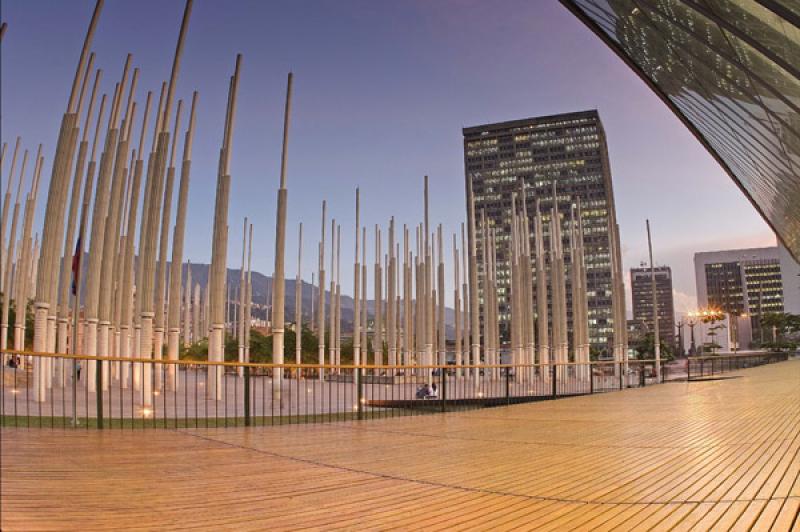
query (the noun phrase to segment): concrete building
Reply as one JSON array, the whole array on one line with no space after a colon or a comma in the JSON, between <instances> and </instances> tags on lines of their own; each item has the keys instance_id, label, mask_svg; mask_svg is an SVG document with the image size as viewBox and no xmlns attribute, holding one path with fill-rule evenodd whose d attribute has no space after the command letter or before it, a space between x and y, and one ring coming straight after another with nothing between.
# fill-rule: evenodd
<instances>
[{"instance_id":1,"label":"concrete building","mask_svg":"<svg viewBox=\"0 0 800 532\"><path fill-rule=\"evenodd\" d=\"M511 317L509 248L512 193L521 198L523 185L530 228L534 227L538 201L545 227L543 249L550 249L549 221L553 204L554 182L557 196L557 207L562 216L562 235L568 235L572 208L580 198L584 232L590 346L597 351L611 353L613 336L612 287L612 243L618 247L614 198L604 129L596 110L578 112L469 127L463 130L466 181L472 185L477 225L484 211L489 228L496 229L497 253L497 289L501 343L509 342ZM567 278L567 307L569 338L572 343L572 324L573 308L569 274ZM483 246L478 242L478 265L482 264ZM537 249L534 234L530 234L531 249ZM569 272L572 262L568 252L565 261ZM552 294L547 294L548 301L552 301ZM564 250L570 249L565 240ZM621 267L616 274L621 278Z\"/></svg>"},{"instance_id":2,"label":"concrete building","mask_svg":"<svg viewBox=\"0 0 800 532\"><path fill-rule=\"evenodd\" d=\"M658 312L660 342L671 347L675 347L675 319L671 268L667 266L656 266L654 270L656 286L656 296ZM648 333L654 331L653 314L653 303L650 267L642 267L630 269L630 282L632 297L633 320L640 322Z\"/></svg>"},{"instance_id":3,"label":"concrete building","mask_svg":"<svg viewBox=\"0 0 800 532\"><path fill-rule=\"evenodd\" d=\"M787 312L800 315L800 266L783 246L756 248L696 253L694 257L698 305L702 308L715 308L729 314L747 317L756 341L760 340L761 331L759 321L760 315L775 312ZM744 347L745 343L740 337L740 342Z\"/></svg>"}]
</instances>

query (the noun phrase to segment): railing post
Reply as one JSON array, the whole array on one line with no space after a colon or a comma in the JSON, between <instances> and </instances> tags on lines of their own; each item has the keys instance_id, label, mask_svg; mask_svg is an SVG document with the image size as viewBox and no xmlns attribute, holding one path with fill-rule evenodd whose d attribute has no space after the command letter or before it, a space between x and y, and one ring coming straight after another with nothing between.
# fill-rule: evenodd
<instances>
[{"instance_id":1,"label":"railing post","mask_svg":"<svg viewBox=\"0 0 800 532\"><path fill-rule=\"evenodd\" d=\"M691 359L688 355L687 358L687 382L691 381Z\"/></svg>"},{"instance_id":2,"label":"railing post","mask_svg":"<svg viewBox=\"0 0 800 532\"><path fill-rule=\"evenodd\" d=\"M97 429L103 429L103 402L102 389L103 375L102 360L98 359L96 362L96 401L97 423Z\"/></svg>"},{"instance_id":3,"label":"railing post","mask_svg":"<svg viewBox=\"0 0 800 532\"><path fill-rule=\"evenodd\" d=\"M446 384L447 380L446 371L446 367L444 367L440 370L441 372L441 378L442 376L441 385L441 411L444 412L446 411L446 396L447 388Z\"/></svg>"},{"instance_id":4,"label":"railing post","mask_svg":"<svg viewBox=\"0 0 800 532\"><path fill-rule=\"evenodd\" d=\"M624 373L624 368L623 363L619 363L618 365L619 373L619 390L623 390L624 386L622 385L624 384L623 379L625 378Z\"/></svg>"},{"instance_id":5,"label":"railing post","mask_svg":"<svg viewBox=\"0 0 800 532\"><path fill-rule=\"evenodd\" d=\"M551 367L552 392L552 398L556 399L557 395L557 384L556 373L557 373L555 364L552 364Z\"/></svg>"},{"instance_id":6,"label":"railing post","mask_svg":"<svg viewBox=\"0 0 800 532\"><path fill-rule=\"evenodd\" d=\"M510 367L507 367L506 370L505 386L506 390L505 389L507 404L510 404Z\"/></svg>"},{"instance_id":7,"label":"railing post","mask_svg":"<svg viewBox=\"0 0 800 532\"><path fill-rule=\"evenodd\" d=\"M593 368L591 362L588 365L589 378L590 388L590 394L594 394L594 383Z\"/></svg>"},{"instance_id":8,"label":"railing post","mask_svg":"<svg viewBox=\"0 0 800 532\"><path fill-rule=\"evenodd\" d=\"M244 366L244 418L245 426L247 427L251 425L251 405L250 382L250 366Z\"/></svg>"},{"instance_id":9,"label":"railing post","mask_svg":"<svg viewBox=\"0 0 800 532\"><path fill-rule=\"evenodd\" d=\"M77 364L78 366L78 362L77 358L72 360L73 365L72 372L73 376L72 381L72 423L73 427L77 427L78 423L77 416L77 395L78 373Z\"/></svg>"},{"instance_id":10,"label":"railing post","mask_svg":"<svg viewBox=\"0 0 800 532\"><path fill-rule=\"evenodd\" d=\"M357 390L357 420L363 420L363 402L364 398L363 393L363 381L362 368L358 366L355 370L355 374Z\"/></svg>"},{"instance_id":11,"label":"railing post","mask_svg":"<svg viewBox=\"0 0 800 532\"><path fill-rule=\"evenodd\" d=\"M640 363L639 368L639 377L640 387L645 387L646 383L646 381L645 372L646 368L644 363Z\"/></svg>"}]
</instances>

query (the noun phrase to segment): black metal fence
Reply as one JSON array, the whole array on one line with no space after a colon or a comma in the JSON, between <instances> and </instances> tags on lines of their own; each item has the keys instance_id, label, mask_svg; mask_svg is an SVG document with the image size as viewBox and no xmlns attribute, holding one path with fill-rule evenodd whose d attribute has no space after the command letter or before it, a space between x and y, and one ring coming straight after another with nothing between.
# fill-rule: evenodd
<instances>
[{"instance_id":1,"label":"black metal fence","mask_svg":"<svg viewBox=\"0 0 800 532\"><path fill-rule=\"evenodd\" d=\"M246 364L80 356L4 351L2 373L2 425L33 427L120 428L130 429L255 426L359 420L429 414L545 400L647 386L676 376L662 363L660 375L653 360L535 365L512 365L357 366ZM687 363L691 378L786 359L774 355L733 358L727 365L717 356L715 365L695 357Z\"/></svg>"},{"instance_id":2,"label":"black metal fence","mask_svg":"<svg viewBox=\"0 0 800 532\"><path fill-rule=\"evenodd\" d=\"M689 357L687 363L687 380L692 381L714 378L719 375L744 369L788 360L789 354L785 352L771 352L769 353L756 353L724 354Z\"/></svg>"}]
</instances>

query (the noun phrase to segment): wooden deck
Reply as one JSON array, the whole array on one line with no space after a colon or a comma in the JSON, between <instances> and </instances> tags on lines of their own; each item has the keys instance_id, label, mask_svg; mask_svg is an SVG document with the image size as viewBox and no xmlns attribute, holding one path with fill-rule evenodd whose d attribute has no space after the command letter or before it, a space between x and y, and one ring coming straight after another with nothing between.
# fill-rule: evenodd
<instances>
[{"instance_id":1,"label":"wooden deck","mask_svg":"<svg viewBox=\"0 0 800 532\"><path fill-rule=\"evenodd\" d=\"M673 383L606 394L451 414L322 425L300 425L252 429L89 431L3 429L2 435L2 530L127 528L282 529L535 529L542 530L715 529L791 530L800 526L800 360L741 371L716 381Z\"/></svg>"}]
</instances>

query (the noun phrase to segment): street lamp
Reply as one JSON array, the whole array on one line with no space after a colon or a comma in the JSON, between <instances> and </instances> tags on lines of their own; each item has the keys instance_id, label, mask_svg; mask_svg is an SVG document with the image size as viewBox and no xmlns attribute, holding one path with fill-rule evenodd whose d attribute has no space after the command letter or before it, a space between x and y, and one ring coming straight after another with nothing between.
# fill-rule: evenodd
<instances>
[{"instance_id":1,"label":"street lamp","mask_svg":"<svg viewBox=\"0 0 800 532\"><path fill-rule=\"evenodd\" d=\"M712 324L723 319L724 313L720 310L715 308L711 308L702 311L700 318L700 321L707 324ZM713 355L718 345L716 342L716 329L724 328L724 324L720 326L716 326L710 327L707 331L708 336L713 338L714 342L709 342L709 347Z\"/></svg>"},{"instance_id":2,"label":"street lamp","mask_svg":"<svg viewBox=\"0 0 800 532\"><path fill-rule=\"evenodd\" d=\"M690 347L689 354L694 356L697 352L697 350L695 341L694 328L699 322L706 323L713 323L722 319L723 315L722 311L714 308L707 308L689 312L687 322L690 328Z\"/></svg>"},{"instance_id":3,"label":"street lamp","mask_svg":"<svg viewBox=\"0 0 800 532\"><path fill-rule=\"evenodd\" d=\"M696 355L696 349L694 329L697 324L699 316L697 312L690 311L688 314L687 323L690 328L690 342L689 355L691 356Z\"/></svg>"}]
</instances>

